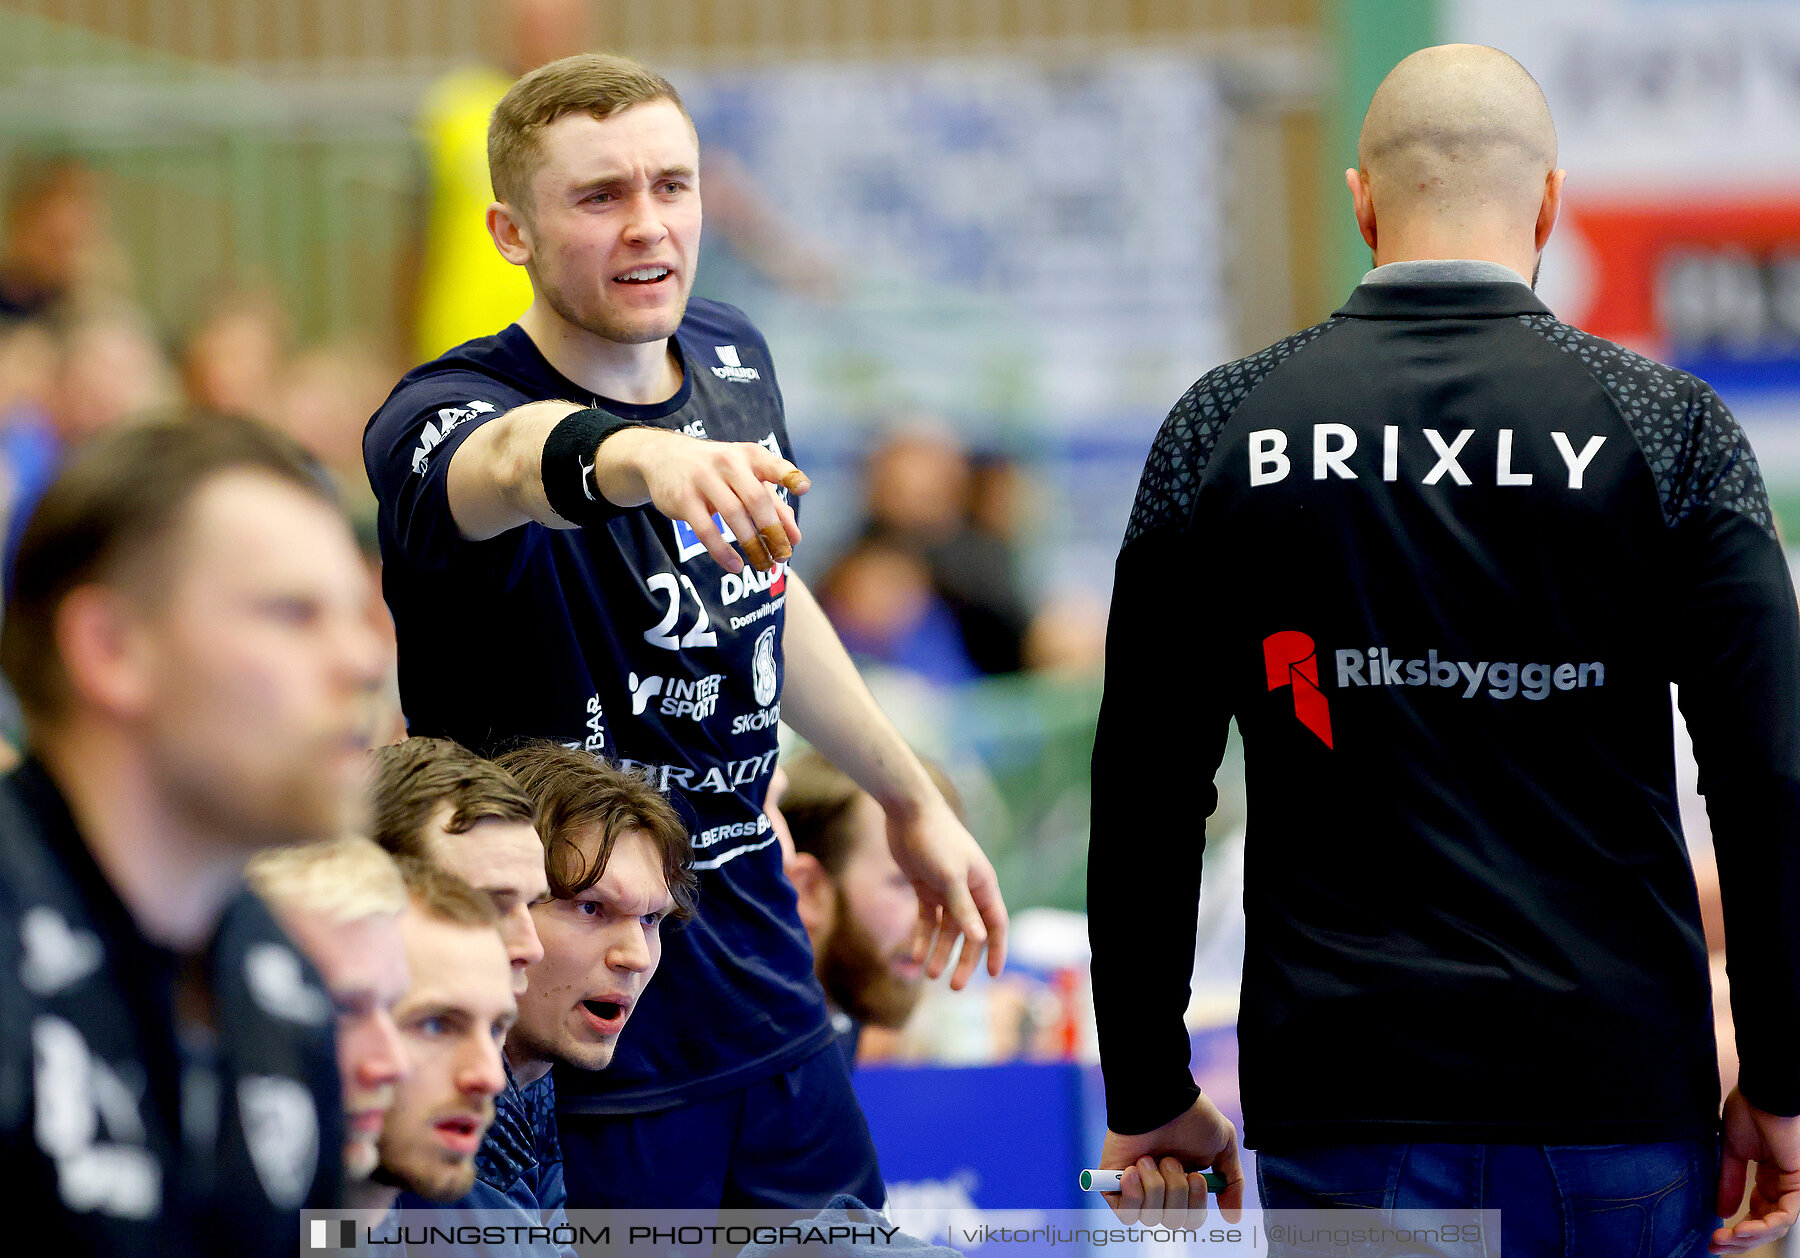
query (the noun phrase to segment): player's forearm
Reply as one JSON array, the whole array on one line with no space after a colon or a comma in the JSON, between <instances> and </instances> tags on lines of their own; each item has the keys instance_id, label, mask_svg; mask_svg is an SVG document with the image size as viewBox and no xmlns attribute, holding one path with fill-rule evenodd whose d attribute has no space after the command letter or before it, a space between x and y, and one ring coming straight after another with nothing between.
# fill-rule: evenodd
<instances>
[{"instance_id":1,"label":"player's forearm","mask_svg":"<svg viewBox=\"0 0 1800 1258\"><path fill-rule=\"evenodd\" d=\"M468 540L483 540L531 522L564 529L576 527L553 510L545 493L542 474L544 443L559 422L582 407L563 401L544 401L523 405L482 425L457 449L448 470L447 489L450 511L460 533Z\"/></svg>"},{"instance_id":2,"label":"player's forearm","mask_svg":"<svg viewBox=\"0 0 1800 1258\"><path fill-rule=\"evenodd\" d=\"M926 771L872 696L819 604L802 581L790 571L783 642L787 669L782 718L880 803L890 817L912 814L939 796Z\"/></svg>"}]
</instances>

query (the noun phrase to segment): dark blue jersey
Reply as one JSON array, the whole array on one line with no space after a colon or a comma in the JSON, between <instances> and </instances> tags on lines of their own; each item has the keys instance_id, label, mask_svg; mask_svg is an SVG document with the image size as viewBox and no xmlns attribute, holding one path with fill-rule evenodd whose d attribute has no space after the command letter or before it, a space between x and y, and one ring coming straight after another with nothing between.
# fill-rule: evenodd
<instances>
[{"instance_id":1,"label":"dark blue jersey","mask_svg":"<svg viewBox=\"0 0 1800 1258\"><path fill-rule=\"evenodd\" d=\"M568 400L704 439L758 442L791 459L782 405L766 343L737 309L695 300L672 342L681 355L684 381L671 400L643 407L597 398L556 372L518 325L466 344L404 376L365 432L365 461L378 498L385 594L398 632L401 699L411 733L448 737L486 754L526 738L548 738L650 770L689 820L701 879L698 918L666 936L663 959L607 1072L573 1072L558 1085L565 1107L622 1113L657 1108L784 1069L830 1041L831 1032L775 837L761 808L777 752L786 571L724 573L687 527L648 507L618 512L607 524L562 531L529 524L480 543L461 539L449 512L445 478L454 451L482 424L532 400Z\"/></svg>"}]
</instances>

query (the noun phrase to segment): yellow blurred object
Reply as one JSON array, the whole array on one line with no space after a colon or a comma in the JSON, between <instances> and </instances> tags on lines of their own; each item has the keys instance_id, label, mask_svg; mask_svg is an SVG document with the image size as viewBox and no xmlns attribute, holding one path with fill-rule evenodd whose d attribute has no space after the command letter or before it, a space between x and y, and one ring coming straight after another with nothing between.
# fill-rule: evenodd
<instances>
[{"instance_id":1,"label":"yellow blurred object","mask_svg":"<svg viewBox=\"0 0 1800 1258\"><path fill-rule=\"evenodd\" d=\"M495 333L519 317L532 301L526 272L502 259L485 226L485 209L492 200L486 153L487 125L493 109L513 81L492 68L472 67L448 74L429 89L421 109L419 132L430 166L429 214L424 242L414 347L420 361L432 359L466 340Z\"/></svg>"}]
</instances>

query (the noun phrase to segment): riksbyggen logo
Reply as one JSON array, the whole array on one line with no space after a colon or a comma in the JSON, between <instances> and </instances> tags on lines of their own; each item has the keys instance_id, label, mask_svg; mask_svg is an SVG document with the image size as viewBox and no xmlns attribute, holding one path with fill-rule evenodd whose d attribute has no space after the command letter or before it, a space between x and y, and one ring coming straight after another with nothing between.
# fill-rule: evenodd
<instances>
[{"instance_id":1,"label":"riksbyggen logo","mask_svg":"<svg viewBox=\"0 0 1800 1258\"><path fill-rule=\"evenodd\" d=\"M1302 632L1289 630L1270 635L1263 640L1267 686L1270 693L1285 686L1292 689L1296 718L1329 748L1333 746L1328 703L1319 685L1316 648L1312 639Z\"/></svg>"},{"instance_id":2,"label":"riksbyggen logo","mask_svg":"<svg viewBox=\"0 0 1800 1258\"><path fill-rule=\"evenodd\" d=\"M1441 691L1467 701L1540 703L1558 692L1572 692L1605 688L1607 668L1604 660L1572 660L1557 662L1458 659L1434 646L1411 657L1381 644L1330 651L1333 685L1342 695L1354 689ZM1328 747L1334 746L1327 698L1320 687L1318 651L1311 636L1290 629L1270 635L1263 640L1267 691L1291 688L1296 718Z\"/></svg>"}]
</instances>

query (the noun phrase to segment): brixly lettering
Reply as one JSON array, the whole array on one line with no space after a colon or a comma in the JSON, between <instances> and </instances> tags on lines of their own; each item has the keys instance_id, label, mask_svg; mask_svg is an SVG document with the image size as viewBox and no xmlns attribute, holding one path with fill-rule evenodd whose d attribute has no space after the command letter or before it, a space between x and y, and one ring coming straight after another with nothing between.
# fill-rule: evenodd
<instances>
[{"instance_id":1,"label":"brixly lettering","mask_svg":"<svg viewBox=\"0 0 1800 1258\"><path fill-rule=\"evenodd\" d=\"M1312 480L1359 479L1350 459L1358 452L1359 437L1356 429L1342 423L1322 423L1312 425ZM1288 433L1281 429L1258 429L1248 435L1249 486L1258 487L1286 481L1293 469ZM1469 486L1474 482L1463 462L1474 455L1466 450L1477 429L1463 429L1448 439L1437 429L1427 428L1420 430L1434 461L1419 483L1432 486L1447 478L1457 486ZM1567 432L1553 431L1550 435L1565 470L1568 490L1583 490L1586 472L1607 439L1602 435L1592 435L1577 452ZM1514 468L1515 429L1500 428L1495 435L1493 484L1504 487L1533 485L1538 473ZM1399 480L1402 429L1394 425L1382 426L1381 479L1390 483Z\"/></svg>"}]
</instances>

